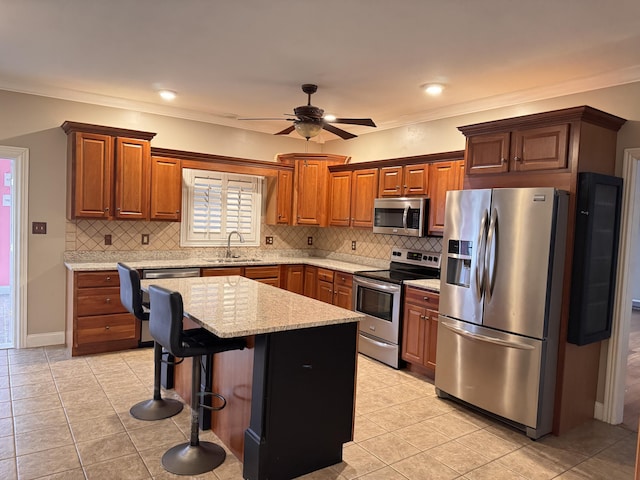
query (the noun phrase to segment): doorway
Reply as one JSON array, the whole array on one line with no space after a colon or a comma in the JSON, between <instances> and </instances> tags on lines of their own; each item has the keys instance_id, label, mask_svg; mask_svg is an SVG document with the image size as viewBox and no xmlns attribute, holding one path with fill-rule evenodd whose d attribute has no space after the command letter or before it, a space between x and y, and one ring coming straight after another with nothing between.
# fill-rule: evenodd
<instances>
[{"instance_id":1,"label":"doorway","mask_svg":"<svg viewBox=\"0 0 640 480\"><path fill-rule=\"evenodd\" d=\"M26 345L26 308L27 224L28 149L15 147L0 146L0 312L0 348L19 348Z\"/></svg>"}]
</instances>

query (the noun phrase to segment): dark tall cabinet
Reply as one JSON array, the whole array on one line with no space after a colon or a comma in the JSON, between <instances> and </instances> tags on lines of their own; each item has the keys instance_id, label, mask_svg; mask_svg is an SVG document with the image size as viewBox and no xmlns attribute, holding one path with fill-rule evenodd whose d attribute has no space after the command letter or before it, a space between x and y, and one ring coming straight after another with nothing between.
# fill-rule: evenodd
<instances>
[{"instance_id":1,"label":"dark tall cabinet","mask_svg":"<svg viewBox=\"0 0 640 480\"><path fill-rule=\"evenodd\" d=\"M616 278L622 195L622 178L587 172L579 174L578 183L575 240L570 310L568 334L568 342L583 345L610 338L611 330Z\"/></svg>"}]
</instances>

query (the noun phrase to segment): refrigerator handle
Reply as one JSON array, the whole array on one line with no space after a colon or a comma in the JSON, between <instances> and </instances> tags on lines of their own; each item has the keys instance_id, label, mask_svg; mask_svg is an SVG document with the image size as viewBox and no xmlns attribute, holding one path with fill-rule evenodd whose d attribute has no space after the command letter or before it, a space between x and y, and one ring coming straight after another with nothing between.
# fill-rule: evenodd
<instances>
[{"instance_id":1,"label":"refrigerator handle","mask_svg":"<svg viewBox=\"0 0 640 480\"><path fill-rule=\"evenodd\" d=\"M447 322L440 321L440 325L454 332L471 340L473 340L491 343L505 347L523 350L534 350L533 346L520 342L510 341L489 336L477 333L474 333Z\"/></svg>"},{"instance_id":2,"label":"refrigerator handle","mask_svg":"<svg viewBox=\"0 0 640 480\"><path fill-rule=\"evenodd\" d=\"M403 227L406 231L407 227L407 223L409 210L409 206L406 206L404 209L403 213L403 217L402 221L403 223Z\"/></svg>"},{"instance_id":3,"label":"refrigerator handle","mask_svg":"<svg viewBox=\"0 0 640 480\"><path fill-rule=\"evenodd\" d=\"M478 239L477 243L478 247L476 255L476 267L475 271L476 279L476 292L478 300L480 300L484 293L484 286L485 266L484 259L486 246L487 230L487 223L488 211L484 211L482 215Z\"/></svg>"},{"instance_id":4,"label":"refrigerator handle","mask_svg":"<svg viewBox=\"0 0 640 480\"><path fill-rule=\"evenodd\" d=\"M497 218L497 212L495 208L492 211L488 231L485 255L485 285L486 299L490 301L492 294L495 281L495 266L496 260L495 249L495 245L497 241L496 235L498 219Z\"/></svg>"}]
</instances>

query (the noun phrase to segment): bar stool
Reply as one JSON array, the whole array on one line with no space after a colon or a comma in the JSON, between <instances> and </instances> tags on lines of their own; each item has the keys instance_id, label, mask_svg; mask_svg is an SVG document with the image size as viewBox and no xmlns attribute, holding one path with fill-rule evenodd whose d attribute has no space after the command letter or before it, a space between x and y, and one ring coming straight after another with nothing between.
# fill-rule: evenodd
<instances>
[{"instance_id":1,"label":"bar stool","mask_svg":"<svg viewBox=\"0 0 640 480\"><path fill-rule=\"evenodd\" d=\"M162 466L171 473L179 475L198 475L212 470L224 462L226 455L224 448L211 442L199 441L199 408L202 406L215 412L225 407L226 401L220 394L208 392L200 392L201 378L201 363L203 355L211 355L225 351L246 348L244 339L225 339L217 337L203 328L183 330L183 318L184 314L182 297L179 292L174 292L152 284L149 288L151 310L149 327L151 336L175 357L192 357L191 414L191 428L190 441L175 446L166 451L162 458ZM201 405L200 398L205 395L213 396L222 401L222 405L215 407Z\"/></svg>"},{"instance_id":2,"label":"bar stool","mask_svg":"<svg viewBox=\"0 0 640 480\"><path fill-rule=\"evenodd\" d=\"M154 381L153 398L138 403L131 407L130 413L135 419L150 421L169 418L181 412L183 408L182 402L174 399L163 399L161 395L161 368L163 360L163 347L154 341ZM143 304L139 273L135 270L122 263L118 263L117 267L120 279L120 294L121 302L128 311L141 321L148 321L150 314Z\"/></svg>"}]
</instances>

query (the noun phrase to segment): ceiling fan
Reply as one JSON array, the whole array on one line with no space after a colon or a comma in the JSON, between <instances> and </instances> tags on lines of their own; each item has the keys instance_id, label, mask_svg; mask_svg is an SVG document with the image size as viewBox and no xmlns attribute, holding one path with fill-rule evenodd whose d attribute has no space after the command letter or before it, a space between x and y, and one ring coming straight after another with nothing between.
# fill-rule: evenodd
<instances>
[{"instance_id":1,"label":"ceiling fan","mask_svg":"<svg viewBox=\"0 0 640 480\"><path fill-rule=\"evenodd\" d=\"M303 137L307 139L317 136L323 129L328 131L346 140L357 137L357 136L332 125L333 123L350 124L377 127L371 118L324 118L324 109L311 105L310 101L311 95L317 91L317 85L311 84L303 84L301 88L304 93L308 95L308 104L294 108L294 114L284 114L295 118L243 118L238 120L285 120L293 122L292 125L279 132L274 135L286 135L295 130Z\"/></svg>"}]
</instances>

